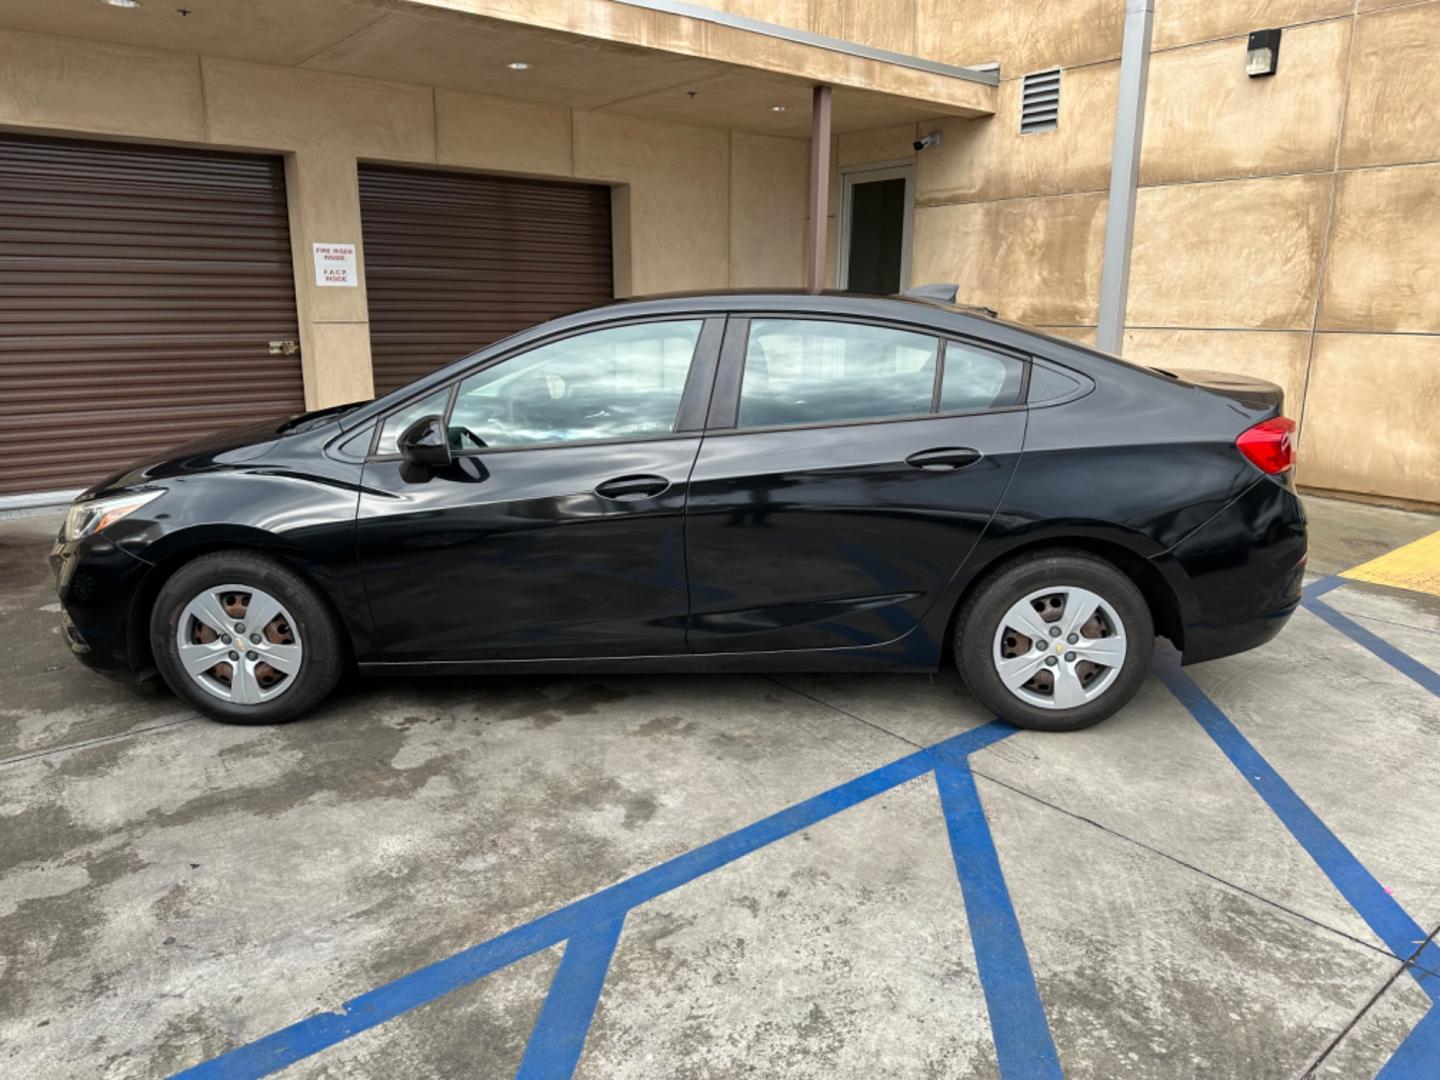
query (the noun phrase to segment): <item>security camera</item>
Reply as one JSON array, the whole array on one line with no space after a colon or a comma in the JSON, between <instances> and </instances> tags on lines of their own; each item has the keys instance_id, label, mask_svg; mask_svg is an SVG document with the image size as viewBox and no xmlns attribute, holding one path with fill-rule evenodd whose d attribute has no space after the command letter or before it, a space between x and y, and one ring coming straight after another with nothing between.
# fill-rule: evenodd
<instances>
[{"instance_id":1,"label":"security camera","mask_svg":"<svg viewBox=\"0 0 1440 1080\"><path fill-rule=\"evenodd\" d=\"M920 139L913 142L913 149L917 153L929 147L935 146L939 146L941 142L941 132L937 130L927 134Z\"/></svg>"}]
</instances>

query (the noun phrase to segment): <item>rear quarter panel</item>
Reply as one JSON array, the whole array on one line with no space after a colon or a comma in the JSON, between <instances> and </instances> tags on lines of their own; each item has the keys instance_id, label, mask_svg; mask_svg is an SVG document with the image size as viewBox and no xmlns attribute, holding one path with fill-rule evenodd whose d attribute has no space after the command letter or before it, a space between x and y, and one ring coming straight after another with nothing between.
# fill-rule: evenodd
<instances>
[{"instance_id":1,"label":"rear quarter panel","mask_svg":"<svg viewBox=\"0 0 1440 1080\"><path fill-rule=\"evenodd\" d=\"M1235 450L1235 436L1266 415L1267 410L1246 408L1211 393L1116 365L1093 373L1094 391L1074 401L1032 408L1022 458L995 523L1004 531L1019 536L1042 525L1064 531L1099 529L1125 534L1142 554L1151 555L1170 548L1224 507L1261 475Z\"/></svg>"},{"instance_id":2,"label":"rear quarter panel","mask_svg":"<svg viewBox=\"0 0 1440 1080\"><path fill-rule=\"evenodd\" d=\"M1236 435L1276 410L1249 406L1086 351L1066 349L1048 341L1031 342L1031 354L1072 369L1094 384L1090 392L1074 400L1031 407L1022 455L1007 490L981 542L927 620L931 633L954 609L965 589L992 566L1020 549L1046 543L1085 541L1118 546L1147 561L1163 576L1183 609L1194 603L1188 578L1164 554L1210 519L1262 477L1233 446Z\"/></svg>"}]
</instances>

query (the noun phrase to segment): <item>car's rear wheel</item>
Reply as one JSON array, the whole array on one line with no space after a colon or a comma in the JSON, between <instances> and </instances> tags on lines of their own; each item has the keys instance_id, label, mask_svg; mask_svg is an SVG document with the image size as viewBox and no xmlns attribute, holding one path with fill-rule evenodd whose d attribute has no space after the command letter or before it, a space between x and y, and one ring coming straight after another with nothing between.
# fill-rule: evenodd
<instances>
[{"instance_id":1,"label":"car's rear wheel","mask_svg":"<svg viewBox=\"0 0 1440 1080\"><path fill-rule=\"evenodd\" d=\"M282 563L259 553L237 551L206 554L183 566L163 584L151 614L151 646L159 671L174 692L211 717L227 723L264 724L290 721L314 707L332 691L343 670L344 656L341 636L333 614L312 586Z\"/></svg>"},{"instance_id":2,"label":"car's rear wheel","mask_svg":"<svg viewBox=\"0 0 1440 1080\"><path fill-rule=\"evenodd\" d=\"M1066 550L1041 553L1012 562L981 583L966 602L957 621L955 656L963 678L976 697L999 717L1019 726L1045 731L1068 731L1090 726L1113 714L1134 696L1149 669L1154 646L1153 621L1145 599L1133 582L1110 563L1086 553Z\"/></svg>"}]
</instances>

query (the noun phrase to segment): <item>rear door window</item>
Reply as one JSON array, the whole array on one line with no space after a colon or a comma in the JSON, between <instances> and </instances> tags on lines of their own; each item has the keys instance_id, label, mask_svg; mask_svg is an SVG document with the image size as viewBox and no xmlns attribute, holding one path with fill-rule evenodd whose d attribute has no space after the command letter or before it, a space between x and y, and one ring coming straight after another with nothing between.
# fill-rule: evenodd
<instances>
[{"instance_id":1,"label":"rear door window","mask_svg":"<svg viewBox=\"0 0 1440 1080\"><path fill-rule=\"evenodd\" d=\"M739 401L738 426L743 428L832 423L926 415L931 411L938 363L939 339L924 334L861 323L820 320L756 318L750 322Z\"/></svg>"},{"instance_id":2,"label":"rear door window","mask_svg":"<svg viewBox=\"0 0 1440 1080\"><path fill-rule=\"evenodd\" d=\"M1024 362L1012 357L957 341L950 341L946 344L940 402L940 412L973 411L1012 405L1018 403L1024 374Z\"/></svg>"}]
</instances>

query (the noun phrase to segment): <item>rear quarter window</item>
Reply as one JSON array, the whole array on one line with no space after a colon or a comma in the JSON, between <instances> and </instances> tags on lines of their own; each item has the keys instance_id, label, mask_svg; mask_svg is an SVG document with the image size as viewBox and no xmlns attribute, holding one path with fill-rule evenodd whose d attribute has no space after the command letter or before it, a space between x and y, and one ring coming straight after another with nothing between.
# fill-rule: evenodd
<instances>
[{"instance_id":1,"label":"rear quarter window","mask_svg":"<svg viewBox=\"0 0 1440 1080\"><path fill-rule=\"evenodd\" d=\"M1084 389L1084 384L1077 378L1037 363L1032 365L1027 402L1032 405L1042 404L1073 396Z\"/></svg>"}]
</instances>

